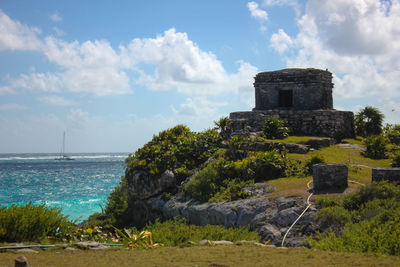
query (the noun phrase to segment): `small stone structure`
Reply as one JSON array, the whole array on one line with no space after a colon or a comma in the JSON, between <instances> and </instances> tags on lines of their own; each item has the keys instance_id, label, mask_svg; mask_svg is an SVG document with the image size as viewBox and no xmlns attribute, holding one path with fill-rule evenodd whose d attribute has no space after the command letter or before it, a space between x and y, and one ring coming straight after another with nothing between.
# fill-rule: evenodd
<instances>
[{"instance_id":1,"label":"small stone structure","mask_svg":"<svg viewBox=\"0 0 400 267\"><path fill-rule=\"evenodd\" d=\"M386 180L390 182L399 182L400 184L400 168L373 168L372 171L372 182L383 181L381 180Z\"/></svg>"},{"instance_id":2,"label":"small stone structure","mask_svg":"<svg viewBox=\"0 0 400 267\"><path fill-rule=\"evenodd\" d=\"M332 91L333 85L331 72L322 70L309 68L307 69L285 69L277 71L257 73L254 84L255 90L255 107L253 111L237 112L230 113L230 118L233 122L234 133L239 134L247 131L252 132L262 131L265 120L272 116L278 117L287 120L292 135L306 135L331 137L337 139L354 137L354 114L349 111L338 111L333 109Z\"/></svg>"},{"instance_id":3,"label":"small stone structure","mask_svg":"<svg viewBox=\"0 0 400 267\"><path fill-rule=\"evenodd\" d=\"M330 164L322 163L313 165L313 178L314 192L317 192L323 190L335 188L347 188L348 184L348 169L347 165L343 164Z\"/></svg>"}]
</instances>

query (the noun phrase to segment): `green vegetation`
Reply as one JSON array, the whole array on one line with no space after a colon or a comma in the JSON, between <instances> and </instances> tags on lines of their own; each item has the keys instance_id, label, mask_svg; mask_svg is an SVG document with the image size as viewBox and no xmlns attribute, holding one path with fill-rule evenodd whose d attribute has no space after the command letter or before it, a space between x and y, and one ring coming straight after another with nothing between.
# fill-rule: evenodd
<instances>
[{"instance_id":1,"label":"green vegetation","mask_svg":"<svg viewBox=\"0 0 400 267\"><path fill-rule=\"evenodd\" d=\"M175 218L175 219L162 222L157 220L153 223L149 223L145 228L153 233L154 242L161 243L167 246L189 246L188 241L192 241L197 242L204 239L211 240L225 240L234 242L240 240L259 241L260 239L256 231L250 231L248 227L236 228L228 228L218 225L208 225L204 226L188 225L184 219Z\"/></svg>"},{"instance_id":2,"label":"green vegetation","mask_svg":"<svg viewBox=\"0 0 400 267\"><path fill-rule=\"evenodd\" d=\"M400 167L400 152L398 151L394 153L393 152L392 158L391 167Z\"/></svg>"},{"instance_id":3,"label":"green vegetation","mask_svg":"<svg viewBox=\"0 0 400 267\"><path fill-rule=\"evenodd\" d=\"M313 155L311 158L306 161L305 169L308 175L311 175L313 171L313 166L314 164L325 163L326 161L325 157L323 155L317 154L318 155Z\"/></svg>"},{"instance_id":4,"label":"green vegetation","mask_svg":"<svg viewBox=\"0 0 400 267\"><path fill-rule=\"evenodd\" d=\"M26 256L31 266L51 266L64 267L75 266L79 267L84 266L96 266L100 267L121 266L197 266L201 267L218 266L310 266L370 266L391 267L400 265L400 258L396 256L377 255L342 253L297 249L266 248L249 245L235 246L204 246L182 247L163 247L156 249L137 249L131 250L116 248L100 251L87 250L83 251L69 251L61 249L53 250L46 250L36 254L32 253ZM14 266L14 259L19 255L9 250L8 252L0 253L0 262L4 265Z\"/></svg>"},{"instance_id":5,"label":"green vegetation","mask_svg":"<svg viewBox=\"0 0 400 267\"><path fill-rule=\"evenodd\" d=\"M356 114L354 119L355 129L356 135L366 137L372 135L377 135L381 134L382 130L382 125L384 116L378 109L371 106L367 106L362 109Z\"/></svg>"},{"instance_id":6,"label":"green vegetation","mask_svg":"<svg viewBox=\"0 0 400 267\"><path fill-rule=\"evenodd\" d=\"M126 173L126 179L130 179L136 170L142 170L147 172L151 175L158 176L167 170L171 170L183 180L189 175L189 172L203 163L219 148L222 140L220 134L215 130L207 130L199 133L191 132L189 128L183 125L179 125L161 132L141 148L136 151L134 155L129 155L125 162L127 166Z\"/></svg>"},{"instance_id":7,"label":"green vegetation","mask_svg":"<svg viewBox=\"0 0 400 267\"><path fill-rule=\"evenodd\" d=\"M263 129L263 132L266 138L271 139L283 139L289 136L289 129L286 125L288 124L285 120L272 116L265 121Z\"/></svg>"},{"instance_id":8,"label":"green vegetation","mask_svg":"<svg viewBox=\"0 0 400 267\"><path fill-rule=\"evenodd\" d=\"M400 220L400 186L391 184L387 182L380 182L371 184L361 188L358 192L347 195L342 199L337 201L321 200L317 201L324 207L317 215L321 223L325 226L329 226L331 231L327 233L321 233L310 239L311 246L318 249L342 252L369 252L394 255L400 255L400 231L398 227Z\"/></svg>"},{"instance_id":9,"label":"green vegetation","mask_svg":"<svg viewBox=\"0 0 400 267\"><path fill-rule=\"evenodd\" d=\"M0 242L12 242L31 241L38 242L47 238L62 239L72 232L74 228L74 223L68 220L67 216L61 215L61 209L55 208L49 208L44 205L34 206L31 202L24 206L12 205L9 207L0 206Z\"/></svg>"},{"instance_id":10,"label":"green vegetation","mask_svg":"<svg viewBox=\"0 0 400 267\"><path fill-rule=\"evenodd\" d=\"M184 191L186 195L192 198L203 202L210 201L217 201L232 200L247 196L240 193L240 189L244 187L252 184L256 181L263 181L284 176L290 165L288 160L284 152L272 151L254 153L240 160L233 160L223 155L215 159L209 161L206 166L197 173L194 176L184 187ZM226 154L232 154L230 151Z\"/></svg>"},{"instance_id":11,"label":"green vegetation","mask_svg":"<svg viewBox=\"0 0 400 267\"><path fill-rule=\"evenodd\" d=\"M227 117L223 117L216 121L214 122L217 127L217 129L219 132L223 140L227 140L230 138L233 131L232 125L232 121Z\"/></svg>"},{"instance_id":12,"label":"green vegetation","mask_svg":"<svg viewBox=\"0 0 400 267\"><path fill-rule=\"evenodd\" d=\"M366 148L362 153L364 156L375 159L380 159L387 158L387 143L385 139L382 135L377 135L379 136L369 136L364 140L364 144Z\"/></svg>"},{"instance_id":13,"label":"green vegetation","mask_svg":"<svg viewBox=\"0 0 400 267\"><path fill-rule=\"evenodd\" d=\"M388 139L390 143L398 145L400 145L400 125L398 124L393 124L395 125L390 124L386 124L386 125L383 130L383 135Z\"/></svg>"}]
</instances>

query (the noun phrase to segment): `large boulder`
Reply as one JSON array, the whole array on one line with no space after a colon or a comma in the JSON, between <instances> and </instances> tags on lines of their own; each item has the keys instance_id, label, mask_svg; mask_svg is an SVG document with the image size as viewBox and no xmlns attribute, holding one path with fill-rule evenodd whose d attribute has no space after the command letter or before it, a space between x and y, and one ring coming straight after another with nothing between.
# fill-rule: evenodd
<instances>
[{"instance_id":1,"label":"large boulder","mask_svg":"<svg viewBox=\"0 0 400 267\"><path fill-rule=\"evenodd\" d=\"M153 176L144 171L135 171L130 179L127 179L128 194L131 199L138 200L144 200L158 195L163 192L176 186L176 179L172 171L167 170L159 177Z\"/></svg>"}]
</instances>

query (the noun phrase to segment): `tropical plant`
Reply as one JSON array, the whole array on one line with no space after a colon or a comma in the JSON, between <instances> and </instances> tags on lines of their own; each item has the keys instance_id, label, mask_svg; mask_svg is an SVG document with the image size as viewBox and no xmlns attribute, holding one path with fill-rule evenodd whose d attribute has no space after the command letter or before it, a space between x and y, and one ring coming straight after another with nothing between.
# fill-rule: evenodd
<instances>
[{"instance_id":1,"label":"tropical plant","mask_svg":"<svg viewBox=\"0 0 400 267\"><path fill-rule=\"evenodd\" d=\"M133 233L135 232L131 229L126 229L126 227L123 231L115 227L113 227L118 234L119 235L123 238L123 243L131 249L136 248L146 248L146 249L159 247L164 245L160 243L154 243L153 240L153 236L151 232L147 230L144 230L139 233Z\"/></svg>"},{"instance_id":2,"label":"tropical plant","mask_svg":"<svg viewBox=\"0 0 400 267\"><path fill-rule=\"evenodd\" d=\"M370 106L366 106L366 107L362 109L355 115L354 122L356 135L362 136L365 137L372 135L377 135L381 134L382 130L382 125L384 117L384 115L377 108Z\"/></svg>"},{"instance_id":3,"label":"tropical plant","mask_svg":"<svg viewBox=\"0 0 400 267\"><path fill-rule=\"evenodd\" d=\"M218 129L223 140L228 140L230 137L233 130L232 120L231 120L227 117L223 117L216 121L214 122L217 127L217 131Z\"/></svg>"},{"instance_id":4,"label":"tropical plant","mask_svg":"<svg viewBox=\"0 0 400 267\"><path fill-rule=\"evenodd\" d=\"M271 139L283 139L289 136L289 128L286 126L288 121L272 116L265 121L263 128L263 132L266 138Z\"/></svg>"},{"instance_id":5,"label":"tropical plant","mask_svg":"<svg viewBox=\"0 0 400 267\"><path fill-rule=\"evenodd\" d=\"M382 135L377 135L379 136L369 136L364 140L365 150L361 153L366 157L368 157L374 159L382 159L387 157L386 153L388 152L387 147L386 148L387 143L385 139Z\"/></svg>"}]
</instances>

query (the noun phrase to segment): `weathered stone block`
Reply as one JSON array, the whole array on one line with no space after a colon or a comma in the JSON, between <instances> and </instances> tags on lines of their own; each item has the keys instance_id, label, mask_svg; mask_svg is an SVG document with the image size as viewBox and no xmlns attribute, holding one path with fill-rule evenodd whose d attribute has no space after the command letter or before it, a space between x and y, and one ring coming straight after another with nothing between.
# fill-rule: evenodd
<instances>
[{"instance_id":1,"label":"weathered stone block","mask_svg":"<svg viewBox=\"0 0 400 267\"><path fill-rule=\"evenodd\" d=\"M313 176L314 192L317 192L323 190L335 188L346 188L348 185L348 167L344 164L330 164L322 163L313 165Z\"/></svg>"},{"instance_id":2,"label":"weathered stone block","mask_svg":"<svg viewBox=\"0 0 400 267\"><path fill-rule=\"evenodd\" d=\"M373 168L372 171L372 182L380 181L385 180L392 182L400 182L400 168Z\"/></svg>"}]
</instances>

